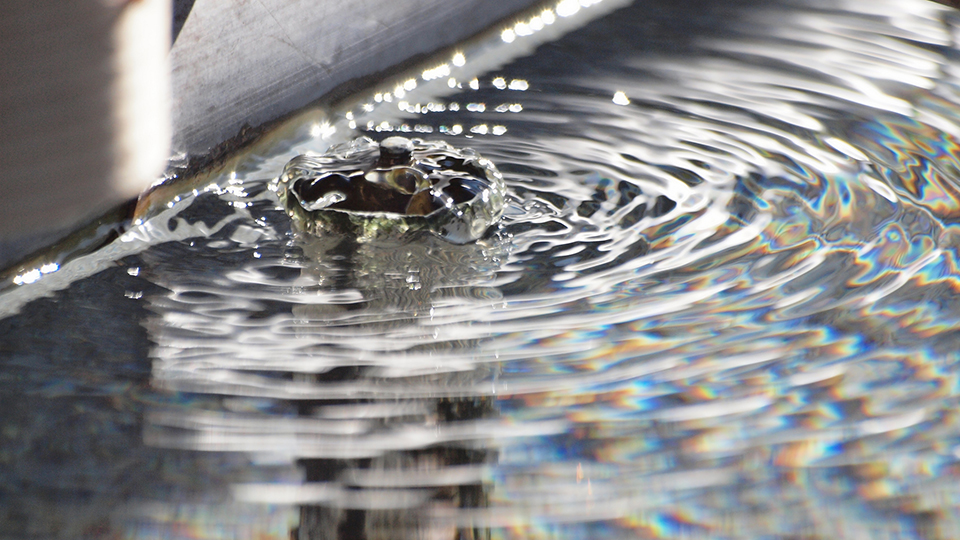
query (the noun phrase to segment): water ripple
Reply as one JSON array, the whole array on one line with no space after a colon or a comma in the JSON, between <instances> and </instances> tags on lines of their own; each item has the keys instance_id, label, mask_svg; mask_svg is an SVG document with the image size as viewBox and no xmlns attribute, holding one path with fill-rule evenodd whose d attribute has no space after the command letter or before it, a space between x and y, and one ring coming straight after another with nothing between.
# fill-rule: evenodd
<instances>
[{"instance_id":1,"label":"water ripple","mask_svg":"<svg viewBox=\"0 0 960 540\"><path fill-rule=\"evenodd\" d=\"M235 504L301 505L300 531L338 530L362 511L363 530L491 531L492 537L903 538L949 537L957 532L958 398L960 155L953 10L922 2L844 2L842 7L788 1L715 3L704 9L668 2L638 2L503 65L480 58L475 80L452 78L442 89L407 82L330 114L329 129L268 156L257 156L129 233L148 249L120 250L154 291L144 296L152 371L143 428L144 443L160 450L256 456L251 471L283 463L300 472L267 482L252 473L227 482ZM455 246L436 239L359 244L343 237L310 238L295 233L266 186L292 152L350 138L365 127L372 137L413 130L474 148L500 166L510 188L504 219L477 243ZM501 37L512 42L548 24L532 18Z\"/></svg>"}]
</instances>

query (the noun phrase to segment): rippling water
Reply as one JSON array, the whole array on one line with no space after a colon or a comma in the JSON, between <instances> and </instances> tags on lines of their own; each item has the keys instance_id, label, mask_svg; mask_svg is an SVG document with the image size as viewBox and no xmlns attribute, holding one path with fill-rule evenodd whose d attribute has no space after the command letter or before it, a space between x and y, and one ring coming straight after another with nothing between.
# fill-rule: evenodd
<instances>
[{"instance_id":1,"label":"rippling water","mask_svg":"<svg viewBox=\"0 0 960 540\"><path fill-rule=\"evenodd\" d=\"M0 534L24 538L952 538L960 535L959 297L960 131L956 11L920 1L637 2L571 2L567 0L405 78L328 110L304 113L296 134L260 154L244 156L204 185L144 214L144 221L96 254L25 269L1 292L0 348ZM508 182L509 202L502 223L476 244L454 245L438 240L356 243L345 237L311 238L295 233L268 186L291 156L364 134L380 139L400 132L474 148L497 164Z\"/></svg>"}]
</instances>

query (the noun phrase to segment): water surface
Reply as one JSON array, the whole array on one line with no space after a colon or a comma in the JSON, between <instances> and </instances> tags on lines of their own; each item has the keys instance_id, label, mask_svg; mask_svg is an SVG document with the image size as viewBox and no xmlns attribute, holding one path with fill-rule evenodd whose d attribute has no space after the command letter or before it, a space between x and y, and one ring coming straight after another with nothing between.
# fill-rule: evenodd
<instances>
[{"instance_id":1,"label":"water surface","mask_svg":"<svg viewBox=\"0 0 960 540\"><path fill-rule=\"evenodd\" d=\"M960 165L955 11L921 1L638 2L632 5L566 0L447 58L431 59L416 76L391 81L333 109L307 114L297 136L255 155L154 211L121 238L94 255L23 272L2 291L0 383L0 534L23 538L951 538L960 533L958 378ZM379 139L400 133L472 147L496 163L508 182L507 208L502 222L477 243L455 245L439 240L358 242L345 236L313 237L295 232L268 186L291 157L363 134Z\"/></svg>"}]
</instances>

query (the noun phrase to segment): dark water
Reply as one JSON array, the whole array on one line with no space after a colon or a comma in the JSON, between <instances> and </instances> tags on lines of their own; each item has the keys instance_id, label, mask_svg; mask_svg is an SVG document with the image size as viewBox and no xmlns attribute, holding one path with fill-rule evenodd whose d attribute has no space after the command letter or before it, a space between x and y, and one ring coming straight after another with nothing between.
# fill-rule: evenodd
<instances>
[{"instance_id":1,"label":"dark water","mask_svg":"<svg viewBox=\"0 0 960 540\"><path fill-rule=\"evenodd\" d=\"M574 11L570 0L452 59L425 65L423 75L358 96L357 103L307 119L303 132L150 214L151 218L96 254L22 274L0 294L0 404L0 536L12 538L732 538L847 539L952 538L960 536L960 390L958 386L960 146L956 11L921 1L640 2L622 8L611 0ZM357 243L348 237L296 235L268 185L292 156L365 134L378 139L400 132L474 148L498 165L509 185L505 218L479 242L456 246L437 239ZM560 37L541 38L571 20L581 26Z\"/></svg>"}]
</instances>

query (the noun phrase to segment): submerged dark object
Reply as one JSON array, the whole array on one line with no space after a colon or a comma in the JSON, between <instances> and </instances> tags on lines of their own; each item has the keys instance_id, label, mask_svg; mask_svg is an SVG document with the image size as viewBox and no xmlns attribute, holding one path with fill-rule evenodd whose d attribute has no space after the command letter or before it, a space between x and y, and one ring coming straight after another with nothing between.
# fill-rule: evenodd
<instances>
[{"instance_id":1,"label":"submerged dark object","mask_svg":"<svg viewBox=\"0 0 960 540\"><path fill-rule=\"evenodd\" d=\"M409 231L429 231L453 243L465 243L478 239L502 215L505 193L503 178L493 164L469 148L457 149L444 142L392 137L378 143L366 137L361 137L350 142L334 146L322 155L300 155L286 165L277 186L281 202L298 227L313 234L338 233L353 235L362 242L383 236L404 234Z\"/></svg>"}]
</instances>

